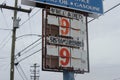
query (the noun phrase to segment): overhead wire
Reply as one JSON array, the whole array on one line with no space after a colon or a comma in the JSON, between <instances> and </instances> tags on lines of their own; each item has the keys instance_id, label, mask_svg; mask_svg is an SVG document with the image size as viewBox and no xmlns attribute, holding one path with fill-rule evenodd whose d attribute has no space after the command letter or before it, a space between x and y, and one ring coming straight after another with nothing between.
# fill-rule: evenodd
<instances>
[{"instance_id":1,"label":"overhead wire","mask_svg":"<svg viewBox=\"0 0 120 80\"><path fill-rule=\"evenodd\" d=\"M8 28L9 28L6 17L5 16L2 10L1 11L4 18L5 23L7 27Z\"/></svg>"},{"instance_id":2,"label":"overhead wire","mask_svg":"<svg viewBox=\"0 0 120 80\"><path fill-rule=\"evenodd\" d=\"M120 80L120 77L116 78L112 79L114 80Z\"/></svg>"},{"instance_id":3,"label":"overhead wire","mask_svg":"<svg viewBox=\"0 0 120 80\"><path fill-rule=\"evenodd\" d=\"M25 51L27 49L31 46L36 43L40 40L42 39L40 38L38 39L26 47L22 50L18 52L15 56L16 57L21 55L21 52Z\"/></svg>"},{"instance_id":4,"label":"overhead wire","mask_svg":"<svg viewBox=\"0 0 120 80\"><path fill-rule=\"evenodd\" d=\"M42 9L38 9L35 13L26 20L21 24L19 25L22 26L23 25L28 21L40 11Z\"/></svg>"},{"instance_id":5,"label":"overhead wire","mask_svg":"<svg viewBox=\"0 0 120 80\"><path fill-rule=\"evenodd\" d=\"M24 77L22 77L21 73L20 72L19 70L19 74L20 74L23 79L24 80L24 78L25 77L26 79L27 80L28 80L26 75L25 74L24 70L22 68L19 63L24 59L26 59L27 58L40 51L39 49L38 51L36 51L30 55L17 62L17 63L19 66L22 72L23 73ZM37 43L36 45L31 48L32 49L38 45ZM39 40L39 39L38 38L38 40ZM35 40L35 42L36 42L36 41ZM41 43L41 42L40 41L40 43Z\"/></svg>"},{"instance_id":6,"label":"overhead wire","mask_svg":"<svg viewBox=\"0 0 120 80\"><path fill-rule=\"evenodd\" d=\"M24 36L26 37L27 36L33 36L42 37L42 35L34 34L24 34L26 35L22 35L18 37L16 37L16 39L20 38Z\"/></svg>"},{"instance_id":7,"label":"overhead wire","mask_svg":"<svg viewBox=\"0 0 120 80\"><path fill-rule=\"evenodd\" d=\"M40 45L41 42L37 44L26 51L24 53L20 54L20 56L19 57L33 49L39 45ZM17 58L18 58L18 57L17 56Z\"/></svg>"},{"instance_id":8,"label":"overhead wire","mask_svg":"<svg viewBox=\"0 0 120 80\"><path fill-rule=\"evenodd\" d=\"M11 31L13 30L11 29L0 28L0 30Z\"/></svg>"},{"instance_id":9,"label":"overhead wire","mask_svg":"<svg viewBox=\"0 0 120 80\"><path fill-rule=\"evenodd\" d=\"M31 9L32 12L35 8L36 7L34 7L29 9ZM22 31L20 30L22 29L19 29L19 33L20 35ZM21 13L20 15L19 13L20 17L23 17L21 15L24 13ZM28 13L28 18L30 15L30 13ZM20 25L19 24L19 26L20 26ZM29 26L30 26L30 25L29 24Z\"/></svg>"},{"instance_id":10,"label":"overhead wire","mask_svg":"<svg viewBox=\"0 0 120 80\"><path fill-rule=\"evenodd\" d=\"M118 4L114 6L106 11L101 15L97 16L99 17L107 13L117 7L120 6L120 3L118 3ZM93 19L87 22L89 23L96 19L95 17L94 19Z\"/></svg>"},{"instance_id":11,"label":"overhead wire","mask_svg":"<svg viewBox=\"0 0 120 80\"><path fill-rule=\"evenodd\" d=\"M29 23L29 28L31 35L33 32L32 31L31 20L31 18L28 23ZM30 15L28 15L29 17L30 19Z\"/></svg>"},{"instance_id":12,"label":"overhead wire","mask_svg":"<svg viewBox=\"0 0 120 80\"><path fill-rule=\"evenodd\" d=\"M40 49L27 56L18 61L18 63L28 58L42 50L43 49Z\"/></svg>"},{"instance_id":13,"label":"overhead wire","mask_svg":"<svg viewBox=\"0 0 120 80\"><path fill-rule=\"evenodd\" d=\"M1 49L5 47L5 46L11 38L11 34L10 34L12 32L9 32L9 33L1 42L0 45L2 45L0 48Z\"/></svg>"},{"instance_id":14,"label":"overhead wire","mask_svg":"<svg viewBox=\"0 0 120 80\"><path fill-rule=\"evenodd\" d=\"M26 79L27 80L28 80L28 79L25 73L20 64L18 64L23 74Z\"/></svg>"},{"instance_id":15,"label":"overhead wire","mask_svg":"<svg viewBox=\"0 0 120 80\"><path fill-rule=\"evenodd\" d=\"M8 69L9 69L10 64L6 63L4 66L5 66L2 70L4 71ZM5 65L6 65L6 66Z\"/></svg>"},{"instance_id":16,"label":"overhead wire","mask_svg":"<svg viewBox=\"0 0 120 80\"><path fill-rule=\"evenodd\" d=\"M8 58L10 57L4 57L0 58L0 60L3 60Z\"/></svg>"},{"instance_id":17,"label":"overhead wire","mask_svg":"<svg viewBox=\"0 0 120 80\"><path fill-rule=\"evenodd\" d=\"M7 20L2 9L1 10L2 14L4 18L5 23L7 27L8 28L9 28ZM0 30L11 30L13 29L8 29L0 28ZM1 3L3 4L6 4L6 0L5 0Z\"/></svg>"},{"instance_id":18,"label":"overhead wire","mask_svg":"<svg viewBox=\"0 0 120 80\"><path fill-rule=\"evenodd\" d=\"M5 23L7 27L8 28L8 25L7 20L1 8L1 11L3 15L5 22ZM1 30L8 31L12 31L12 29L1 28L0 29ZM3 2L4 4L6 0Z\"/></svg>"},{"instance_id":19,"label":"overhead wire","mask_svg":"<svg viewBox=\"0 0 120 80\"><path fill-rule=\"evenodd\" d=\"M26 80L28 80L27 76L26 75L20 64L18 63L19 62L15 63L15 65L17 69L18 70L20 75L22 79ZM20 68L22 73L22 75L19 70ZM18 61L17 58L16 61ZM19 65L19 69L18 68ZM24 76L24 77L23 78L23 76ZM25 78L26 79L24 79L24 78Z\"/></svg>"},{"instance_id":20,"label":"overhead wire","mask_svg":"<svg viewBox=\"0 0 120 80\"><path fill-rule=\"evenodd\" d=\"M25 80L21 73L20 72L17 66L16 67L16 68L19 74L23 80Z\"/></svg>"},{"instance_id":21,"label":"overhead wire","mask_svg":"<svg viewBox=\"0 0 120 80\"><path fill-rule=\"evenodd\" d=\"M4 43L3 44L0 48L0 49L4 48L11 38L11 37Z\"/></svg>"}]
</instances>

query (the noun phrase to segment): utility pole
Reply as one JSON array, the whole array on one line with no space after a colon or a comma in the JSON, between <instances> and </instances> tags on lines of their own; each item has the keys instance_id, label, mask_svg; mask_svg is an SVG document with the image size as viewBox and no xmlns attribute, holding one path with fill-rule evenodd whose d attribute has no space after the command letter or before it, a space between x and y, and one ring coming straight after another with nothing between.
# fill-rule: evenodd
<instances>
[{"instance_id":1,"label":"utility pole","mask_svg":"<svg viewBox=\"0 0 120 80\"><path fill-rule=\"evenodd\" d=\"M12 40L11 51L11 62L10 66L11 64L10 71L10 80L14 80L14 67L15 61L14 63L15 58L14 54L15 56L15 47L16 35L16 31L18 27L19 29L19 23L20 19L18 18L17 20L17 11L19 11L29 13L31 12L31 8L30 10L19 8L18 9L17 3L18 5L18 0L15 0L15 2L14 7L8 6L5 4L0 5L1 10L3 7L5 9L14 10L13 24L12 36Z\"/></svg>"},{"instance_id":2,"label":"utility pole","mask_svg":"<svg viewBox=\"0 0 120 80\"><path fill-rule=\"evenodd\" d=\"M14 80L14 63L15 55L14 57L15 53L15 42L16 38L15 40L16 36L16 30L18 27L19 26L15 25L17 23L15 23L17 19L17 10L14 10L13 24L12 38L11 52L11 61L10 74L10 80ZM15 0L15 7L17 7L18 0Z\"/></svg>"},{"instance_id":3,"label":"utility pole","mask_svg":"<svg viewBox=\"0 0 120 80\"><path fill-rule=\"evenodd\" d=\"M31 67L31 71L30 69L31 73L31 74L30 78L31 76L31 80L39 80L39 69L40 65L39 67L36 63L32 66Z\"/></svg>"},{"instance_id":4,"label":"utility pole","mask_svg":"<svg viewBox=\"0 0 120 80\"><path fill-rule=\"evenodd\" d=\"M18 18L17 20L17 11L19 11L29 13L33 10L30 9L30 10L19 8L18 9L17 3L18 5L18 0L15 0L15 2L14 7L10 6L8 6L5 4L0 4L0 8L3 9L1 8L12 10L14 10L13 25L12 35L12 39L11 52L11 57L10 70L10 80L14 80L14 65L15 63L14 62L15 58L14 54L15 56L15 48L16 34L16 29L19 28L19 23L20 19Z\"/></svg>"}]
</instances>

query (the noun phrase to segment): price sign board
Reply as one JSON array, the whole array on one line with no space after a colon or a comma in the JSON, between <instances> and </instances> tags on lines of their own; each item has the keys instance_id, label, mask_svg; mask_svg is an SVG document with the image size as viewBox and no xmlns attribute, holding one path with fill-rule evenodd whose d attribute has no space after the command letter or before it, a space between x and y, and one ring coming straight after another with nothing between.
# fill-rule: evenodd
<instances>
[{"instance_id":1,"label":"price sign board","mask_svg":"<svg viewBox=\"0 0 120 80\"><path fill-rule=\"evenodd\" d=\"M43 30L42 35L44 36L42 42L43 40L42 48L43 46L42 53L42 69L46 71L55 71L60 72L64 70L72 71L76 73L80 73L89 72L89 64L88 47L88 40L87 35L88 37L87 30L87 17L81 14L64 10L56 8L50 7L52 8L43 11Z\"/></svg>"},{"instance_id":2,"label":"price sign board","mask_svg":"<svg viewBox=\"0 0 120 80\"><path fill-rule=\"evenodd\" d=\"M44 8L47 6L57 7L66 9L73 10L81 11L91 13L99 14L103 14L103 7L102 0L21 0L25 2L22 3L25 4L31 5L32 2L36 4L34 5L37 6Z\"/></svg>"}]
</instances>

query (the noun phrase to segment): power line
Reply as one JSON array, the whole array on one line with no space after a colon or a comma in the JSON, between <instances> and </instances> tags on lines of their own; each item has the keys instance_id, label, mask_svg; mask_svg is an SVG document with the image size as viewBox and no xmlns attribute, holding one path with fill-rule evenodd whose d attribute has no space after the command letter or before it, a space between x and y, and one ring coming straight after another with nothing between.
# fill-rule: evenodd
<instances>
[{"instance_id":1,"label":"power line","mask_svg":"<svg viewBox=\"0 0 120 80\"><path fill-rule=\"evenodd\" d=\"M16 68L18 65L21 70L22 74L19 75L22 77L24 78L22 79L26 78L26 80L28 80L28 79L24 71L19 63L17 63L19 62L15 63ZM24 77L22 75L23 73ZM17 60L17 59L16 58L16 60ZM20 71L19 72L20 74Z\"/></svg>"},{"instance_id":2,"label":"power line","mask_svg":"<svg viewBox=\"0 0 120 80\"><path fill-rule=\"evenodd\" d=\"M42 35L34 34L24 34L26 35L22 35L18 37L16 37L16 39L20 38L24 36L26 37L27 36L33 36L42 37Z\"/></svg>"},{"instance_id":3,"label":"power line","mask_svg":"<svg viewBox=\"0 0 120 80\"><path fill-rule=\"evenodd\" d=\"M10 40L11 36L10 36L11 34L10 34L11 32L9 32L9 34L1 41L0 45L2 45L0 48L0 49L5 47L4 47L8 42ZM6 38L8 38L6 39ZM8 39L8 40L7 40ZM6 42L5 42L6 41ZM3 45L2 44L3 44Z\"/></svg>"},{"instance_id":4,"label":"power line","mask_svg":"<svg viewBox=\"0 0 120 80\"><path fill-rule=\"evenodd\" d=\"M120 3L118 3L118 4L114 6L106 11L101 15L99 17L107 13L120 5ZM96 19L95 17L94 19L93 19L87 22L89 23Z\"/></svg>"},{"instance_id":5,"label":"power line","mask_svg":"<svg viewBox=\"0 0 120 80\"><path fill-rule=\"evenodd\" d=\"M32 16L31 16L21 24L19 25L22 26L23 25L28 21L40 11L42 9L37 10Z\"/></svg>"},{"instance_id":6,"label":"power line","mask_svg":"<svg viewBox=\"0 0 120 80\"><path fill-rule=\"evenodd\" d=\"M26 80L24 78L17 67L16 65L16 68L19 74L23 80Z\"/></svg>"},{"instance_id":7,"label":"power line","mask_svg":"<svg viewBox=\"0 0 120 80\"><path fill-rule=\"evenodd\" d=\"M8 25L7 20L2 10L0 11L2 12L5 22L5 23L8 28Z\"/></svg>"},{"instance_id":8,"label":"power line","mask_svg":"<svg viewBox=\"0 0 120 80\"><path fill-rule=\"evenodd\" d=\"M3 57L5 58L0 58L0 60L3 60L8 58L10 57Z\"/></svg>"},{"instance_id":9,"label":"power line","mask_svg":"<svg viewBox=\"0 0 120 80\"><path fill-rule=\"evenodd\" d=\"M2 46L0 49L4 48L11 38L11 36Z\"/></svg>"},{"instance_id":10,"label":"power line","mask_svg":"<svg viewBox=\"0 0 120 80\"><path fill-rule=\"evenodd\" d=\"M37 44L29 49L23 53L22 54L21 53L19 57L24 54L28 52L33 49L39 45L40 45L41 42Z\"/></svg>"},{"instance_id":11,"label":"power line","mask_svg":"<svg viewBox=\"0 0 120 80\"><path fill-rule=\"evenodd\" d=\"M40 38L38 39L31 44L26 47L15 55L16 56L22 54L20 53L24 51L34 44L40 40L42 38Z\"/></svg>"},{"instance_id":12,"label":"power line","mask_svg":"<svg viewBox=\"0 0 120 80\"><path fill-rule=\"evenodd\" d=\"M29 55L18 61L18 63L22 61L35 54L42 50L41 48L40 50L38 50Z\"/></svg>"},{"instance_id":13,"label":"power line","mask_svg":"<svg viewBox=\"0 0 120 80\"><path fill-rule=\"evenodd\" d=\"M120 80L120 76L119 78L112 79L115 80Z\"/></svg>"},{"instance_id":14,"label":"power line","mask_svg":"<svg viewBox=\"0 0 120 80\"><path fill-rule=\"evenodd\" d=\"M13 30L11 29L0 28L0 30L11 31Z\"/></svg>"},{"instance_id":15,"label":"power line","mask_svg":"<svg viewBox=\"0 0 120 80\"><path fill-rule=\"evenodd\" d=\"M37 10L31 17L30 17L19 26L22 26L23 25L28 21L40 11L42 9ZM103 1L104 1L105 0L103 0Z\"/></svg>"},{"instance_id":16,"label":"power line","mask_svg":"<svg viewBox=\"0 0 120 80\"><path fill-rule=\"evenodd\" d=\"M19 65L19 66L23 74L26 79L27 80L28 80L28 79L25 73L20 64Z\"/></svg>"}]
</instances>

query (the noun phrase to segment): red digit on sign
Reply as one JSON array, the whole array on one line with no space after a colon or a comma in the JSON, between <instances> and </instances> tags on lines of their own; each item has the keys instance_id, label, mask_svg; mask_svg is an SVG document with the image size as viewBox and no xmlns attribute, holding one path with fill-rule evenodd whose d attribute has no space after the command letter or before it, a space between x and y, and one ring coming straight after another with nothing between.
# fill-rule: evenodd
<instances>
[{"instance_id":1,"label":"red digit on sign","mask_svg":"<svg viewBox=\"0 0 120 80\"><path fill-rule=\"evenodd\" d=\"M60 50L60 56L61 58L65 58L65 60L61 60L60 63L63 67L64 66L68 65L70 59L68 58L70 58L70 54L68 50L69 49L63 48Z\"/></svg>"},{"instance_id":2,"label":"red digit on sign","mask_svg":"<svg viewBox=\"0 0 120 80\"><path fill-rule=\"evenodd\" d=\"M61 27L65 28L65 30L61 30L61 34L63 35L67 35L69 33L69 29L70 25L68 20L64 18L61 18L60 23Z\"/></svg>"}]
</instances>

